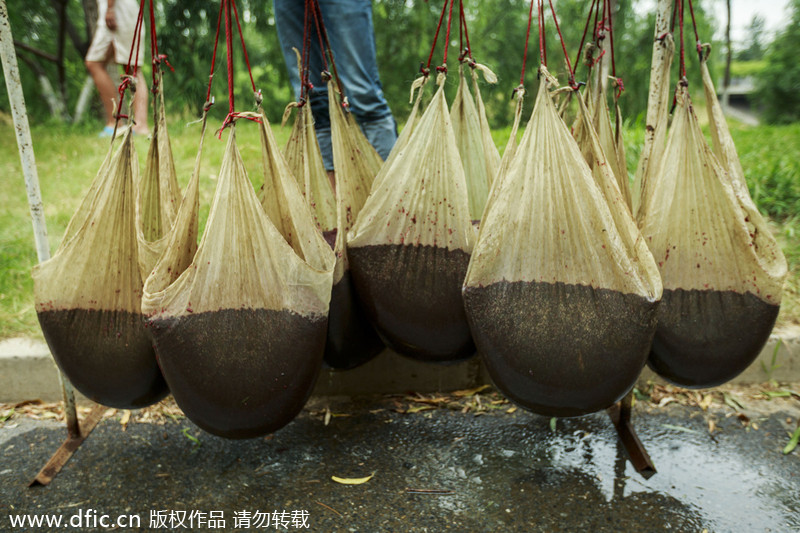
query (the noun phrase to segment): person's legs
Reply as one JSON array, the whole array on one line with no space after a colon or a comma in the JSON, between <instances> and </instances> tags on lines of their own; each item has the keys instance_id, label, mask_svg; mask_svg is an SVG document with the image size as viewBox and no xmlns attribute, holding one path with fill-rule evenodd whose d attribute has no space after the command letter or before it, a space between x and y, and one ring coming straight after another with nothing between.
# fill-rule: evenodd
<instances>
[{"instance_id":1,"label":"person's legs","mask_svg":"<svg viewBox=\"0 0 800 533\"><path fill-rule=\"evenodd\" d=\"M144 27L140 29L139 37L140 43L137 54L131 55L131 47L136 44L135 28L140 6L138 0L116 0L114 8L117 27L113 33L115 56L116 63L124 67L130 62L137 65L136 84L136 91L133 96L133 117L135 121L133 128L134 132L145 135L149 133L148 122L148 86L141 69L144 61L145 48Z\"/></svg>"},{"instance_id":2,"label":"person's legs","mask_svg":"<svg viewBox=\"0 0 800 533\"><path fill-rule=\"evenodd\" d=\"M339 75L352 110L366 137L382 157L386 159L397 138L396 124L382 90L378 72L372 15L372 4L370 0L320 0L320 7L333 50Z\"/></svg>"},{"instance_id":3,"label":"person's legs","mask_svg":"<svg viewBox=\"0 0 800 533\"><path fill-rule=\"evenodd\" d=\"M85 58L85 65L98 90L105 113L106 126L114 127L114 100L117 96L116 88L106 69L106 64L113 58L113 37L105 23L105 9L101 9L94 37Z\"/></svg>"},{"instance_id":4,"label":"person's legs","mask_svg":"<svg viewBox=\"0 0 800 533\"><path fill-rule=\"evenodd\" d=\"M114 101L117 96L117 91L106 69L106 65L104 62L90 61L85 61L86 67L94 82L98 90L105 114L106 126L114 127Z\"/></svg>"},{"instance_id":5,"label":"person's legs","mask_svg":"<svg viewBox=\"0 0 800 533\"><path fill-rule=\"evenodd\" d=\"M133 115L135 122L133 129L134 133L145 135L149 135L148 120L148 87L141 69L137 70L136 83L137 89L134 95L133 104Z\"/></svg>"}]
</instances>

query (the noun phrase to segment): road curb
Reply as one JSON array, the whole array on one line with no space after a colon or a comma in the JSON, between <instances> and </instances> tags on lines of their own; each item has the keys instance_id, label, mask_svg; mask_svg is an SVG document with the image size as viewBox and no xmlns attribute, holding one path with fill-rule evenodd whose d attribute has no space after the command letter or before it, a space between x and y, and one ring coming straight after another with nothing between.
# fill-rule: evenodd
<instances>
[{"instance_id":1,"label":"road curb","mask_svg":"<svg viewBox=\"0 0 800 533\"><path fill-rule=\"evenodd\" d=\"M429 392L469 389L491 381L479 358L451 364L430 364L412 360L386 350L372 361L356 369L345 371L322 369L313 394L317 396L346 395L353 396L384 393ZM0 403L14 403L27 400L59 401L61 396L56 368L46 343L38 339L15 338L0 341ZM794 329L790 331L774 332L759 356L750 367L731 382L735 384L750 384L763 382L773 379L779 382L800 382L800 331ZM649 381L664 382L646 367L639 378L640 385Z\"/></svg>"}]
</instances>

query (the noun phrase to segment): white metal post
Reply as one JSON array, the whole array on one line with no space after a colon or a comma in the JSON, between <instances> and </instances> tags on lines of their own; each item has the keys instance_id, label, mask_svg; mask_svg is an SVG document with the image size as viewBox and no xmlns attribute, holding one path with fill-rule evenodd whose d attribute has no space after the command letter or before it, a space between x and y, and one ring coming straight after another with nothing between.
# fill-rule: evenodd
<instances>
[{"instance_id":1,"label":"white metal post","mask_svg":"<svg viewBox=\"0 0 800 533\"><path fill-rule=\"evenodd\" d=\"M11 30L8 15L6 0L0 0L0 58L2 62L17 141L33 226L35 243L39 262L46 261L50 256L48 239L30 130ZM79 436L80 432L75 404L73 387L66 377L59 371L58 373L61 385L68 431L71 436Z\"/></svg>"}]
</instances>

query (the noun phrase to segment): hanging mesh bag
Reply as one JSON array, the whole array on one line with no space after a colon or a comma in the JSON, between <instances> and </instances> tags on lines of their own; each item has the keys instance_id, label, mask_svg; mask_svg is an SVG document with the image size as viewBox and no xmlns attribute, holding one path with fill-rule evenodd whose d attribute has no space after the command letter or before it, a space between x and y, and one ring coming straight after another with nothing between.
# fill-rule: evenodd
<instances>
[{"instance_id":1,"label":"hanging mesh bag","mask_svg":"<svg viewBox=\"0 0 800 533\"><path fill-rule=\"evenodd\" d=\"M88 194L69 226L67 235L51 259L33 268L34 295L38 317L46 340L59 367L81 393L96 402L117 408L140 408L164 398L168 391L159 369L141 312L142 282L138 260L135 183L139 180L135 152L129 128L114 155L106 158Z\"/></svg>"},{"instance_id":2,"label":"hanging mesh bag","mask_svg":"<svg viewBox=\"0 0 800 533\"><path fill-rule=\"evenodd\" d=\"M664 285L664 297L658 312L658 327L648 363L658 374L675 383L689 387L712 387L728 381L740 373L756 358L769 336L779 310L783 282L787 272L786 262L768 228L749 197L730 137L722 134L725 120L713 114L713 87L709 88L712 111L712 137L716 137L723 165L708 146L693 111L687 88L681 84L676 95L676 110L663 154L643 193L639 215L642 232L659 265Z\"/></svg>"},{"instance_id":3,"label":"hanging mesh bag","mask_svg":"<svg viewBox=\"0 0 800 533\"><path fill-rule=\"evenodd\" d=\"M464 73L464 67L462 63L459 67L459 80L458 89L450 111L452 125L462 162L467 183L467 187L470 215L473 221L479 221L483 212L488 194L489 186L499 165L499 155L489 133L488 144L484 134L485 114L481 117L476 104L470 92Z\"/></svg>"},{"instance_id":4,"label":"hanging mesh bag","mask_svg":"<svg viewBox=\"0 0 800 533\"><path fill-rule=\"evenodd\" d=\"M318 228L323 232L328 240L332 243L336 226L336 203L334 193L329 179L325 170L314 127L313 118L310 105L306 104L299 106L291 134L285 149L285 157L288 164L310 206ZM290 104L293 108L297 104Z\"/></svg>"},{"instance_id":5,"label":"hanging mesh bag","mask_svg":"<svg viewBox=\"0 0 800 533\"><path fill-rule=\"evenodd\" d=\"M231 438L251 437L271 432L288 423L301 409L312 389L320 367L324 344L334 256L316 231L308 231L318 242L310 244L302 257L292 248L267 215L249 181L235 142L235 130L232 130L223 159L216 192L203 237L191 265L168 287L155 295L148 308L158 310L150 319L159 359L176 401L190 419L211 433ZM304 223L313 229L310 211L298 193L290 207Z\"/></svg>"},{"instance_id":6,"label":"hanging mesh bag","mask_svg":"<svg viewBox=\"0 0 800 533\"><path fill-rule=\"evenodd\" d=\"M657 269L629 213L595 135L596 168L603 170L594 176L559 115L547 87L556 83L542 66L539 91L532 115L507 173L496 178L464 285L464 301L476 345L496 386L512 400L533 411L550 416L575 416L606 408L630 390L645 363L655 327L655 310L661 290ZM592 128L584 107L584 126Z\"/></svg>"},{"instance_id":7,"label":"hanging mesh bag","mask_svg":"<svg viewBox=\"0 0 800 533\"><path fill-rule=\"evenodd\" d=\"M444 95L444 74L439 74L439 87L430 105L416 123L405 146L391 156L376 178L371 192L347 240L347 253L357 294L384 342L398 353L428 361L442 361L463 358L473 354L474 349L464 313L460 292L475 237L469 213L465 179Z\"/></svg>"},{"instance_id":8,"label":"hanging mesh bag","mask_svg":"<svg viewBox=\"0 0 800 533\"><path fill-rule=\"evenodd\" d=\"M137 220L140 265L143 279L147 278L159 257L164 251L167 241L165 237L174 222L181 199L181 194L177 179L169 136L166 125L163 84L163 75L159 72L154 118L155 123L148 152L144 173L138 187Z\"/></svg>"}]
</instances>

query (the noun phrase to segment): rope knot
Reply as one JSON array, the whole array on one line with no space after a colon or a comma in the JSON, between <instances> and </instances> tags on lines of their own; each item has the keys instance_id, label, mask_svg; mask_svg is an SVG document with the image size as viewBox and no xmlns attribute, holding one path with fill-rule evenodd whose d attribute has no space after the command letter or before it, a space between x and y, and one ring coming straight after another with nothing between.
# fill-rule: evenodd
<instances>
[{"instance_id":1,"label":"rope knot","mask_svg":"<svg viewBox=\"0 0 800 533\"><path fill-rule=\"evenodd\" d=\"M331 73L327 70L323 70L321 73L321 78L324 84L325 83L326 83L332 79L332 77Z\"/></svg>"},{"instance_id":2,"label":"rope knot","mask_svg":"<svg viewBox=\"0 0 800 533\"><path fill-rule=\"evenodd\" d=\"M447 74L447 66L443 64L443 65L438 66L435 68L436 72L444 74Z\"/></svg>"},{"instance_id":3,"label":"rope knot","mask_svg":"<svg viewBox=\"0 0 800 533\"><path fill-rule=\"evenodd\" d=\"M167 65L173 73L175 71L174 67L168 62L166 54L158 54L157 56L153 58L153 66L157 66L163 63Z\"/></svg>"},{"instance_id":4,"label":"rope knot","mask_svg":"<svg viewBox=\"0 0 800 533\"><path fill-rule=\"evenodd\" d=\"M616 99L619 99L622 93L624 92L625 88L623 80L621 77L617 77L615 78L614 79L614 83L616 90Z\"/></svg>"},{"instance_id":5,"label":"rope knot","mask_svg":"<svg viewBox=\"0 0 800 533\"><path fill-rule=\"evenodd\" d=\"M419 71L424 77L428 77L430 74L430 69L425 67L423 63L421 61Z\"/></svg>"}]
</instances>

